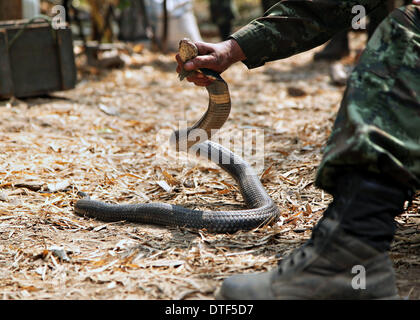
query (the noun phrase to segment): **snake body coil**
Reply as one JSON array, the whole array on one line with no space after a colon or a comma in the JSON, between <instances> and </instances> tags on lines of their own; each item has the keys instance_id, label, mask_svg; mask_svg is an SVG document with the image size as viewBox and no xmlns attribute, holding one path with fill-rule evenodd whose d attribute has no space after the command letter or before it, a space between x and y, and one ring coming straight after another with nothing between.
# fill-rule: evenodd
<instances>
[{"instance_id":1,"label":"snake body coil","mask_svg":"<svg viewBox=\"0 0 420 320\"><path fill-rule=\"evenodd\" d=\"M213 130L221 128L229 116L231 104L228 87L225 81L217 74L208 70L200 70L205 74L212 77L214 81L206 88L209 94L209 102L208 109L202 118L185 132L175 131L172 137L178 148L183 145L189 150L193 147L209 159L214 162L233 177L238 184L243 198L249 209L229 211L206 211L188 209L180 206L163 203L133 204L110 204L88 199L80 199L75 205L75 212L80 215L88 216L105 221L127 221L168 226L177 226L200 229L204 228L211 232L225 233L252 229L268 223L276 219L279 213L277 207L265 190L256 174L247 162L219 144L208 140L200 143L188 139L195 129L204 130L209 138Z\"/></svg>"}]
</instances>

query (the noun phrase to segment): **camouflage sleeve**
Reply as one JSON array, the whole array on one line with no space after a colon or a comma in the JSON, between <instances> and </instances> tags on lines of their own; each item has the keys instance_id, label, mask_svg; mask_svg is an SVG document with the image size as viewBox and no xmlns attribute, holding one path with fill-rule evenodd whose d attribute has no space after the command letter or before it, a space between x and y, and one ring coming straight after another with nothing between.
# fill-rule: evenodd
<instances>
[{"instance_id":1,"label":"camouflage sleeve","mask_svg":"<svg viewBox=\"0 0 420 320\"><path fill-rule=\"evenodd\" d=\"M352 13L352 8L357 5L362 5L368 13L377 8L385 0L286 0L278 3L265 13L263 17L257 18L233 34L231 38L236 40L244 52L247 58L244 62L248 68L257 68L266 62L284 58L313 48L322 44L328 40L337 32L351 26L351 22L357 13Z\"/></svg>"}]
</instances>

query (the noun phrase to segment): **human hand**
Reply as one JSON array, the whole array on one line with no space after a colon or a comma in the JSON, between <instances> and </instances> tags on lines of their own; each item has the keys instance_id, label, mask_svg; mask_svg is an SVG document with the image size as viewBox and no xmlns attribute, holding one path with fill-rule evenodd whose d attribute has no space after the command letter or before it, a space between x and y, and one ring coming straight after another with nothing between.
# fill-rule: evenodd
<instances>
[{"instance_id":1,"label":"human hand","mask_svg":"<svg viewBox=\"0 0 420 320\"><path fill-rule=\"evenodd\" d=\"M413 4L416 5L420 5L420 0L413 0Z\"/></svg>"},{"instance_id":2,"label":"human hand","mask_svg":"<svg viewBox=\"0 0 420 320\"><path fill-rule=\"evenodd\" d=\"M180 74L183 68L187 71L192 71L201 68L205 68L213 70L219 73L221 73L230 67L233 63L247 59L237 42L232 39L214 44L202 42L193 42L197 47L199 55L195 58L188 61L184 64L178 53L176 57L178 64L176 71ZM213 81L201 73L195 72L187 77L187 80L199 86L207 86Z\"/></svg>"}]
</instances>

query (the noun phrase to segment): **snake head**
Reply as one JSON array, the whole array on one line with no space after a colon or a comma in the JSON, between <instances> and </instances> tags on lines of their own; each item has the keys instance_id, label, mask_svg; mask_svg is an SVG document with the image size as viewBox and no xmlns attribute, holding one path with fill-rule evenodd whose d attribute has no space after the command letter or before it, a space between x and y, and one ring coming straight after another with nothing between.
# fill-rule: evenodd
<instances>
[{"instance_id":1,"label":"snake head","mask_svg":"<svg viewBox=\"0 0 420 320\"><path fill-rule=\"evenodd\" d=\"M179 55L181 59L184 63L198 56L198 50L197 46L189 39L185 38L179 41ZM197 71L191 70L193 71L187 71L184 69L182 69L178 76L181 82L184 78L185 78Z\"/></svg>"},{"instance_id":2,"label":"snake head","mask_svg":"<svg viewBox=\"0 0 420 320\"><path fill-rule=\"evenodd\" d=\"M197 46L189 39L185 38L179 41L179 55L181 59L184 63L198 56L198 50Z\"/></svg>"}]
</instances>

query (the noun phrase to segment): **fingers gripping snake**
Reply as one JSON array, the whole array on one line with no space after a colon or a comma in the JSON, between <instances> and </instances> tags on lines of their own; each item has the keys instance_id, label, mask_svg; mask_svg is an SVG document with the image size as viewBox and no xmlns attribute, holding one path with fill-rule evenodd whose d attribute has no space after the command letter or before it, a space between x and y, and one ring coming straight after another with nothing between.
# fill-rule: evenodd
<instances>
[{"instance_id":1,"label":"fingers gripping snake","mask_svg":"<svg viewBox=\"0 0 420 320\"><path fill-rule=\"evenodd\" d=\"M187 146L185 151L200 150L200 155L204 155L218 165L235 179L248 209L229 211L218 211L194 210L175 205L163 203L129 204L110 204L88 199L81 199L75 203L75 213L105 221L128 221L147 224L152 224L168 226L176 226L200 229L204 228L211 232L224 233L229 233L241 230L249 230L266 224L276 219L279 213L277 207L265 190L258 177L250 165L244 160L229 150L218 144L209 140L202 142L190 138L195 129L204 130L209 138L215 129L221 128L229 116L231 104L227 83L218 74L209 70L203 69L199 71L215 80L206 88L209 95L209 104L206 113L196 124L183 131L175 131L171 138L179 150L181 145ZM194 44L185 39L180 41L180 57L184 62L196 56L198 51ZM186 74L180 73L181 81Z\"/></svg>"}]
</instances>

